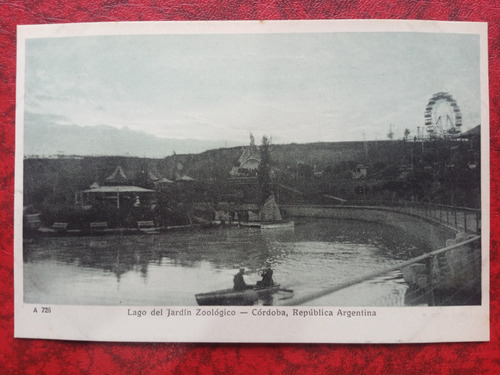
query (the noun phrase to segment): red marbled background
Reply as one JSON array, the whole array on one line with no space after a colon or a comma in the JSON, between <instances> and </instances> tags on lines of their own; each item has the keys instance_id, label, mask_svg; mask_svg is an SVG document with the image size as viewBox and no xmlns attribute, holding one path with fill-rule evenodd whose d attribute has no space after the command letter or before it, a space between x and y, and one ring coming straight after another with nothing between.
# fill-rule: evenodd
<instances>
[{"instance_id":1,"label":"red marbled background","mask_svg":"<svg viewBox=\"0 0 500 375\"><path fill-rule=\"evenodd\" d=\"M500 235L496 232L498 220L498 184L495 177L500 177L500 168L496 165L500 143L498 122L500 110L498 97L500 85L500 3L496 0L263 0L202 0L196 1L164 0L0 0L0 197L0 374L67 374L76 373L89 374L212 373L273 374L310 373L324 374L349 372L358 373L408 374L451 373L500 373L500 352L499 297L500 263L497 252ZM491 341L487 343L467 343L412 345L255 345L149 344L77 342L13 339L13 220L16 48L16 25L79 22L139 21L156 20L212 20L331 19L354 19L358 18L451 20L456 21L487 21L489 25L489 52L492 196L491 275Z\"/></svg>"}]
</instances>

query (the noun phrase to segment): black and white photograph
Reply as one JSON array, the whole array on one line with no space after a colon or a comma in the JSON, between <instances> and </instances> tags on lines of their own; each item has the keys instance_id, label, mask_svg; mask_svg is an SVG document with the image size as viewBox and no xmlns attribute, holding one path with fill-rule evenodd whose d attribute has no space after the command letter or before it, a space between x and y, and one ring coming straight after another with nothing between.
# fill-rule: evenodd
<instances>
[{"instance_id":1,"label":"black and white photograph","mask_svg":"<svg viewBox=\"0 0 500 375\"><path fill-rule=\"evenodd\" d=\"M167 341L360 342L478 341L487 339L488 295L489 170L486 24L474 23L399 21L280 21L272 22L171 22L29 26L19 26L17 96L15 269L16 329L18 336L99 340ZM442 334L421 328L430 315L435 321L428 326L444 327ZM458 331L454 318L469 324ZM120 332L104 327L109 320Z\"/></svg>"}]
</instances>

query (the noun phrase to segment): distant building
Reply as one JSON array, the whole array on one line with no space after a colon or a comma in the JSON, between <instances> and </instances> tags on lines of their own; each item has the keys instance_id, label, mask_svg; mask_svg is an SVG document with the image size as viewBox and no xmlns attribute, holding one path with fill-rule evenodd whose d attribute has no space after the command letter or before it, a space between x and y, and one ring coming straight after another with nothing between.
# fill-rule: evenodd
<instances>
[{"instance_id":1,"label":"distant building","mask_svg":"<svg viewBox=\"0 0 500 375\"><path fill-rule=\"evenodd\" d=\"M177 159L177 156L174 152L173 159L173 160L171 172L171 177L174 181L178 182L195 181L195 179L185 174L184 169L184 164Z\"/></svg>"},{"instance_id":2,"label":"distant building","mask_svg":"<svg viewBox=\"0 0 500 375\"><path fill-rule=\"evenodd\" d=\"M355 179L365 179L367 176L368 167L366 165L362 164L358 164L355 171L351 172L352 174L352 178Z\"/></svg>"},{"instance_id":3,"label":"distant building","mask_svg":"<svg viewBox=\"0 0 500 375\"><path fill-rule=\"evenodd\" d=\"M250 146L242 148L241 154L236 164L230 172L230 175L234 177L252 177L256 175L260 162L260 152L258 148L255 144L254 136L250 133Z\"/></svg>"},{"instance_id":4,"label":"distant building","mask_svg":"<svg viewBox=\"0 0 500 375\"><path fill-rule=\"evenodd\" d=\"M259 205L255 204L242 204L235 206L233 210L235 219L236 220L241 223L245 223L260 222L260 209Z\"/></svg>"},{"instance_id":5,"label":"distant building","mask_svg":"<svg viewBox=\"0 0 500 375\"><path fill-rule=\"evenodd\" d=\"M413 172L413 166L411 165L401 165L399 168L399 178L404 180L405 179L409 178Z\"/></svg>"},{"instance_id":6,"label":"distant building","mask_svg":"<svg viewBox=\"0 0 500 375\"><path fill-rule=\"evenodd\" d=\"M145 188L134 185L132 179L128 177L123 168L119 165L110 175L105 178L102 186L95 182L88 189L81 191L75 193L75 205L86 208L90 207L97 204L109 206L117 208L150 206L154 198L155 190ZM152 172L147 173L148 180L152 185L163 181L156 177Z\"/></svg>"}]
</instances>

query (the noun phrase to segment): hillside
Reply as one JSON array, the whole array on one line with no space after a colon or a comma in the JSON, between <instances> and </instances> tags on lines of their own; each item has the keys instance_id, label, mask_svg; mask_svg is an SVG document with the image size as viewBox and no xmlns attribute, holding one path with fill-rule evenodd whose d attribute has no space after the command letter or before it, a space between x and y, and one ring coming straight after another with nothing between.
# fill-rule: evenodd
<instances>
[{"instance_id":1,"label":"hillside","mask_svg":"<svg viewBox=\"0 0 500 375\"><path fill-rule=\"evenodd\" d=\"M347 199L393 199L397 196L402 199L415 199L472 206L478 204L479 178L479 168L473 170L467 167L471 160L479 160L479 152L471 149L469 142L458 142L454 140L452 144L435 142L373 141L369 142L348 142L272 145L271 153L274 178L276 183L285 187L281 192L283 200L304 200L308 202L315 201L325 193ZM241 154L242 147L234 147L210 150L197 154L175 154L162 159L114 156L45 159L29 158L24 160L25 181L25 205L32 204L40 205L43 201L71 204L76 191L87 189L94 181L100 184L120 165L127 175L129 183L145 187L153 187L147 177L148 172L159 178L174 180L182 176L188 176L196 180L198 185L215 185L220 194L230 196L236 189L229 173ZM364 165L368 171L366 178L353 178L353 173L358 165ZM239 192L243 203L247 194ZM304 194L289 193L294 189ZM214 199L226 199L220 195ZM408 176L408 170L414 171Z\"/></svg>"}]
</instances>

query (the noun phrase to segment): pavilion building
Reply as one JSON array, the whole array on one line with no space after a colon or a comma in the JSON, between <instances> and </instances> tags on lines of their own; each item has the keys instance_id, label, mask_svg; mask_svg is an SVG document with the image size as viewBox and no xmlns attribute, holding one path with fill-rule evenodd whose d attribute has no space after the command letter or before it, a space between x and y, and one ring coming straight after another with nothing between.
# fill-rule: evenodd
<instances>
[{"instance_id":1,"label":"pavilion building","mask_svg":"<svg viewBox=\"0 0 500 375\"><path fill-rule=\"evenodd\" d=\"M145 188L133 185L121 166L118 166L111 175L105 178L103 187L96 183L92 184L89 189L75 193L75 205L84 208L89 208L96 204L102 204L114 207L118 209L125 207L140 207L151 206L154 199L155 190ZM156 178L151 172L148 177L155 177L154 183L167 183L168 180Z\"/></svg>"}]
</instances>

